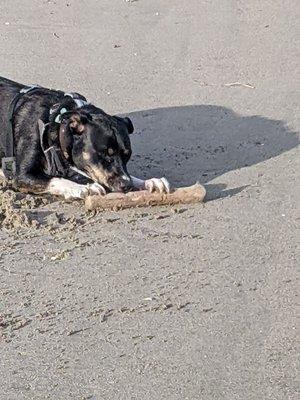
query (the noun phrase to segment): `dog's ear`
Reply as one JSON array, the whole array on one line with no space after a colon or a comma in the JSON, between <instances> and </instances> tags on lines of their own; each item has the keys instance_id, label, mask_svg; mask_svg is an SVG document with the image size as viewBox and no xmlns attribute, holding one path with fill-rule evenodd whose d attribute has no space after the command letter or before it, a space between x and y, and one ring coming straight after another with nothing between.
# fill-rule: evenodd
<instances>
[{"instance_id":1,"label":"dog's ear","mask_svg":"<svg viewBox=\"0 0 300 400\"><path fill-rule=\"evenodd\" d=\"M131 120L129 119L131 118L126 117L122 118L124 117L120 117L116 115L114 116L113 116L116 120L122 123L126 123L125 124L127 128L128 133L131 134L134 132L134 127Z\"/></svg>"},{"instance_id":2,"label":"dog's ear","mask_svg":"<svg viewBox=\"0 0 300 400\"><path fill-rule=\"evenodd\" d=\"M124 118L123 119L126 124L128 131L129 134L132 134L134 131L134 127L131 120L129 119L131 118L126 117Z\"/></svg>"},{"instance_id":3,"label":"dog's ear","mask_svg":"<svg viewBox=\"0 0 300 400\"><path fill-rule=\"evenodd\" d=\"M85 125L88 119L84 116L79 115L79 113L66 112L62 115L60 128L59 129L59 140L61 148L66 159L71 160L72 158L72 151L74 139L74 134L80 135L84 134L85 129Z\"/></svg>"},{"instance_id":4,"label":"dog's ear","mask_svg":"<svg viewBox=\"0 0 300 400\"><path fill-rule=\"evenodd\" d=\"M66 159L70 161L72 160L72 150L74 138L70 128L67 124L61 124L59 131L59 140L60 146Z\"/></svg>"}]
</instances>

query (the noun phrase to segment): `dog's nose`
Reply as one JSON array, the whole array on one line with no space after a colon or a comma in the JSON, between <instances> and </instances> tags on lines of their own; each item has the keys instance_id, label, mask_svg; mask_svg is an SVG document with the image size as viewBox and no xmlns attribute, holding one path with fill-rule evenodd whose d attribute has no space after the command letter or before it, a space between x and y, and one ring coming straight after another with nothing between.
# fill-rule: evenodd
<instances>
[{"instance_id":1,"label":"dog's nose","mask_svg":"<svg viewBox=\"0 0 300 400\"><path fill-rule=\"evenodd\" d=\"M119 185L119 187L122 192L126 192L130 191L133 187L132 183L133 182L125 180L127 181L121 181Z\"/></svg>"}]
</instances>

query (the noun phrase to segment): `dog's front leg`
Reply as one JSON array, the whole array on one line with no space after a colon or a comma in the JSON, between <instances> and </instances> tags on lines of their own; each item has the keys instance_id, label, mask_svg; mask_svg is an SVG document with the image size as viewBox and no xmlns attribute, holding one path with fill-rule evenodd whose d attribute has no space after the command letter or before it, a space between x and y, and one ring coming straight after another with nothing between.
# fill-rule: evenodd
<instances>
[{"instance_id":1,"label":"dog's front leg","mask_svg":"<svg viewBox=\"0 0 300 400\"><path fill-rule=\"evenodd\" d=\"M79 184L75 182L71 181L67 179L54 177L52 178L42 175L38 176L31 174L27 173L20 176L18 176L15 183L16 188L24 192L28 192L32 193L37 194L49 193L55 195L62 196L66 199L81 199L85 197L90 194L98 194L102 195L106 193L105 189L100 185L96 183L88 184Z\"/></svg>"},{"instance_id":2,"label":"dog's front leg","mask_svg":"<svg viewBox=\"0 0 300 400\"><path fill-rule=\"evenodd\" d=\"M149 190L147 191L152 192L156 191L162 193L170 193L170 185L167 179L163 177L164 178L152 178L145 180L131 176L130 175L132 183L135 188L139 190Z\"/></svg>"},{"instance_id":3,"label":"dog's front leg","mask_svg":"<svg viewBox=\"0 0 300 400\"><path fill-rule=\"evenodd\" d=\"M104 195L106 194L104 187L97 183L87 184L83 185L63 178L51 178L51 179L47 187L47 191L51 194L63 196L66 199L82 199L91 194Z\"/></svg>"}]
</instances>

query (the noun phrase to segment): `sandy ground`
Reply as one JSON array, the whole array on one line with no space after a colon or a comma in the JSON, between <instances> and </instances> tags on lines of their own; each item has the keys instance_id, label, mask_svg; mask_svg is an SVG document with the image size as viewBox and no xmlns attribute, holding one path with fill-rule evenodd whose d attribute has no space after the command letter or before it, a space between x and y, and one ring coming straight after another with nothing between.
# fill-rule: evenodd
<instances>
[{"instance_id":1,"label":"sandy ground","mask_svg":"<svg viewBox=\"0 0 300 400\"><path fill-rule=\"evenodd\" d=\"M299 72L300 4L298 0L130 0L56 0L0 0L0 75L26 83L34 83L62 89L79 91L108 112L130 116L137 128L132 140L135 154L129 167L132 173L145 177L166 175L174 185L186 185L198 180L206 186L208 197L204 205L109 212L96 215L86 214L80 202L66 203L54 199L19 195L2 184L0 196L0 362L1 400L167 399L278 400L297 399L296 265L299 237L299 171L300 89Z\"/></svg>"}]
</instances>

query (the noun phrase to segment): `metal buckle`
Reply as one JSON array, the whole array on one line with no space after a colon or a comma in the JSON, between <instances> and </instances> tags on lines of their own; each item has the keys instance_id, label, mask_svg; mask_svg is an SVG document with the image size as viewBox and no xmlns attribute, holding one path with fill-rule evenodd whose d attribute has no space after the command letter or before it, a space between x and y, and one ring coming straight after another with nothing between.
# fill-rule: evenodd
<instances>
[{"instance_id":1,"label":"metal buckle","mask_svg":"<svg viewBox=\"0 0 300 400\"><path fill-rule=\"evenodd\" d=\"M15 157L6 157L2 158L2 170L4 175L6 179L11 180L13 179L16 173L16 164Z\"/></svg>"}]
</instances>

